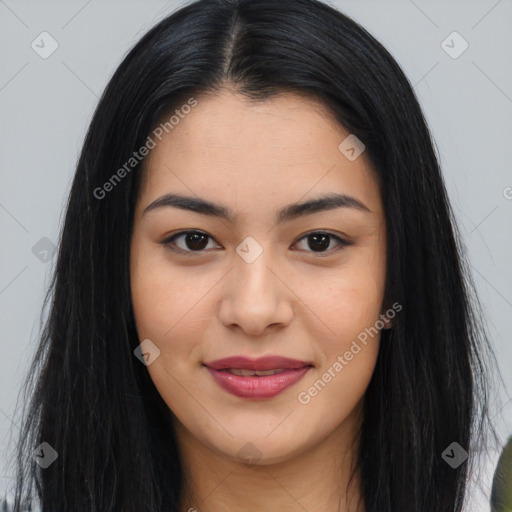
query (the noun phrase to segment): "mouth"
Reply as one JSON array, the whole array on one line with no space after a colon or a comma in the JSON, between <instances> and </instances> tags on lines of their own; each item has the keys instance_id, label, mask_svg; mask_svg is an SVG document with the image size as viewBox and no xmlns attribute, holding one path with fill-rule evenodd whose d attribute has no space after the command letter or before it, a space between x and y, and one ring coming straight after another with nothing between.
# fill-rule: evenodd
<instances>
[{"instance_id":1,"label":"mouth","mask_svg":"<svg viewBox=\"0 0 512 512\"><path fill-rule=\"evenodd\" d=\"M309 370L313 367L312 363L278 356L268 356L253 360L242 356L235 356L210 362L204 364L215 382L224 390L240 398L255 399L262 399L274 397L295 384L304 377Z\"/></svg>"}]
</instances>

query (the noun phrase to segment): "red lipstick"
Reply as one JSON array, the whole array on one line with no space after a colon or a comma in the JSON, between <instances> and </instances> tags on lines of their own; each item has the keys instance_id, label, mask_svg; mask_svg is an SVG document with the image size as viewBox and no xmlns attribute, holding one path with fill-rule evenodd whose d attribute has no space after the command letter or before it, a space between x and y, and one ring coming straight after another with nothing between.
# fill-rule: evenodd
<instances>
[{"instance_id":1,"label":"red lipstick","mask_svg":"<svg viewBox=\"0 0 512 512\"><path fill-rule=\"evenodd\" d=\"M225 390L241 398L263 399L275 396L296 383L308 372L312 365L308 362L277 356L267 356L256 359L252 359L241 356L235 356L204 363L217 384Z\"/></svg>"}]
</instances>

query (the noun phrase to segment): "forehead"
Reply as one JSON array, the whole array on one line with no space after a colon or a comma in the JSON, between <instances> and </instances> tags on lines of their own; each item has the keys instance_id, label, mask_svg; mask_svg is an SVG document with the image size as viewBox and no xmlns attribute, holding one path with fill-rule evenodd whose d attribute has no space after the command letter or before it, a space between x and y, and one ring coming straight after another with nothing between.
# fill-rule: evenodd
<instances>
[{"instance_id":1,"label":"forehead","mask_svg":"<svg viewBox=\"0 0 512 512\"><path fill-rule=\"evenodd\" d=\"M244 153L248 160L255 155L264 158L272 154L281 156L281 160L288 158L294 161L302 157L320 159L323 148L330 141L324 141L326 133L330 133L334 142L340 137L349 135L333 118L326 106L318 100L306 96L293 93L281 93L260 101L251 100L240 94L224 90L216 93L198 97L196 106L175 125L159 144L160 150L151 154L160 156L170 146L174 146L175 152L187 151L193 148L199 157L201 148L215 154L216 150L220 150L219 158L228 150L230 156L242 157ZM313 151L313 146L317 146L317 151ZM322 140L325 144L319 145Z\"/></svg>"},{"instance_id":2,"label":"forehead","mask_svg":"<svg viewBox=\"0 0 512 512\"><path fill-rule=\"evenodd\" d=\"M309 97L292 93L283 93L259 102L251 101L239 94L224 91L212 95L196 97L197 105L181 116L179 122L161 136L148 156L145 167L141 194L154 199L156 194L174 190L211 198L232 197L238 204L271 205L282 198L294 202L309 194L314 195L332 192L352 194L371 206L372 210L380 208L380 196L374 173L364 153L352 162L340 151L339 146L350 134L332 116L323 103Z\"/></svg>"}]
</instances>

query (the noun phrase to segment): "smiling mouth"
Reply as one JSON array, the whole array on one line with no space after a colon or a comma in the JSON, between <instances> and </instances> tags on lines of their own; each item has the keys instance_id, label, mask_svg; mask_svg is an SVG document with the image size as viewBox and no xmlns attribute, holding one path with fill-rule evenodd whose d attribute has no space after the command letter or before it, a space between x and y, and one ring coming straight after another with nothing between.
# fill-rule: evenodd
<instances>
[{"instance_id":1,"label":"smiling mouth","mask_svg":"<svg viewBox=\"0 0 512 512\"><path fill-rule=\"evenodd\" d=\"M298 383L314 366L310 361L299 360L277 355L267 355L255 359L240 355L236 355L203 363L216 384L223 390L239 398L259 400L272 398Z\"/></svg>"},{"instance_id":2,"label":"smiling mouth","mask_svg":"<svg viewBox=\"0 0 512 512\"><path fill-rule=\"evenodd\" d=\"M215 368L209 365L204 365L219 388L239 398L245 399L258 400L271 399L297 383L313 368L313 365L304 363L300 364L290 363L288 368L271 368L263 369L233 368Z\"/></svg>"}]
</instances>

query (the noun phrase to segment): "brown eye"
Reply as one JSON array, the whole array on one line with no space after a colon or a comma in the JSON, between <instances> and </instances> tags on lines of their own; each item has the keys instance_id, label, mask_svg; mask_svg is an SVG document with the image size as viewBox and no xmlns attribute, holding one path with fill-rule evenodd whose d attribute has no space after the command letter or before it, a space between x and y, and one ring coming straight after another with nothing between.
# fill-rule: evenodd
<instances>
[{"instance_id":1,"label":"brown eye","mask_svg":"<svg viewBox=\"0 0 512 512\"><path fill-rule=\"evenodd\" d=\"M342 249L343 247L351 245L350 243L337 236L332 233L319 231L310 233L301 238L301 240L307 240L307 246L311 252L322 253L336 251ZM330 248L333 240L337 242L337 248Z\"/></svg>"},{"instance_id":2,"label":"brown eye","mask_svg":"<svg viewBox=\"0 0 512 512\"><path fill-rule=\"evenodd\" d=\"M164 240L160 243L165 246L177 252L201 252L206 248L208 241L211 237L205 233L193 230L195 231L183 231L176 234L171 237ZM179 243L175 242L180 239Z\"/></svg>"},{"instance_id":3,"label":"brown eye","mask_svg":"<svg viewBox=\"0 0 512 512\"><path fill-rule=\"evenodd\" d=\"M175 252L182 253L201 253L207 249L208 241L213 239L207 234L203 232L195 230L190 230L177 233L159 243ZM330 232L317 231L305 235L299 241L307 240L307 246L306 251L316 253L321 256L336 251L340 250L344 247L351 245L351 243Z\"/></svg>"}]
</instances>

